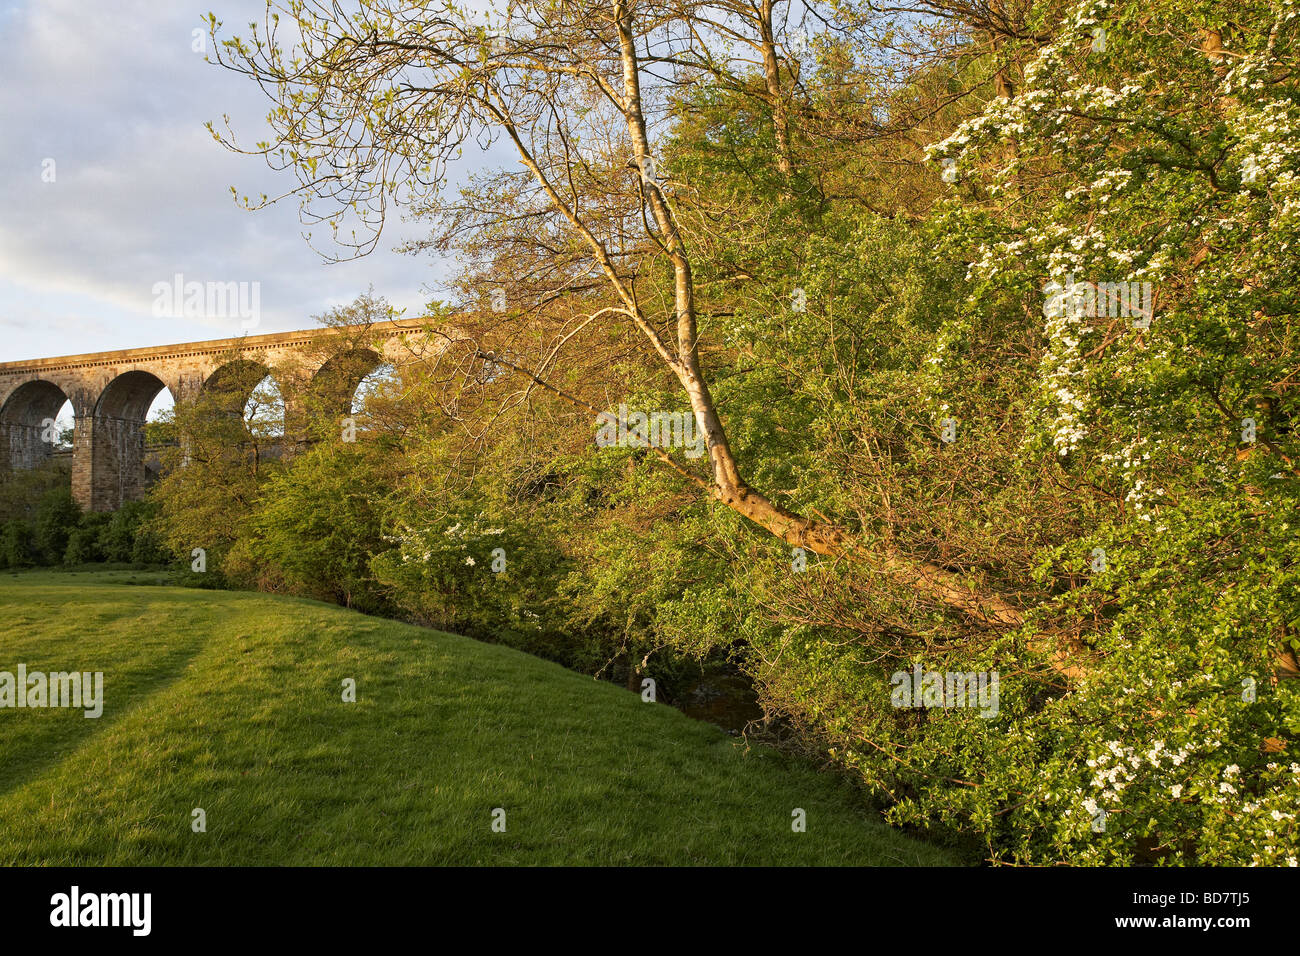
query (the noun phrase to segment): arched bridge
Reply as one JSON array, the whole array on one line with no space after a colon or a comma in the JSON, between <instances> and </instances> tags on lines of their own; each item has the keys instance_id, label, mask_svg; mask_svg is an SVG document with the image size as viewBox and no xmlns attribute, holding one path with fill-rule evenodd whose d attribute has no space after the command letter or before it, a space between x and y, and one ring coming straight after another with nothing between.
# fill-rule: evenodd
<instances>
[{"instance_id":1,"label":"arched bridge","mask_svg":"<svg viewBox=\"0 0 1300 956\"><path fill-rule=\"evenodd\" d=\"M204 390L219 387L234 369L256 367L266 371L288 365L315 379L340 378L345 389L354 388L366 374L384 364L399 366L413 357L426 327L418 321L401 320L371 324L363 332L370 346L332 357L321 348L323 330L269 334L154 347L0 363L0 467L19 469L36 467L55 453L50 424L68 401L72 404L75 426L72 456L72 491L77 502L89 510L108 511L141 496L145 489L145 419L154 399L166 387L177 404L194 398Z\"/></svg>"}]
</instances>

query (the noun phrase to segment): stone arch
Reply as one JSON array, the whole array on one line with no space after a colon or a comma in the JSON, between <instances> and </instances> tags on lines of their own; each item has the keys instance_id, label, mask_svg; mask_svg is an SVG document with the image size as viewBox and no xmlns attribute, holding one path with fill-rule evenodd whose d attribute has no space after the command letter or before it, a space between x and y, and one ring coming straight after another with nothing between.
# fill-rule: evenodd
<instances>
[{"instance_id":1,"label":"stone arch","mask_svg":"<svg viewBox=\"0 0 1300 956\"><path fill-rule=\"evenodd\" d=\"M312 378L311 389L314 401L325 416L347 416L351 413L357 388L366 377L379 368L391 363L374 350L362 348L339 353L325 362Z\"/></svg>"},{"instance_id":2,"label":"stone arch","mask_svg":"<svg viewBox=\"0 0 1300 956\"><path fill-rule=\"evenodd\" d=\"M201 390L205 395L228 399L229 409L226 401L220 401L221 409L241 414L254 389L268 376L273 376L272 370L264 363L252 359L240 358L226 363L215 369L204 381Z\"/></svg>"},{"instance_id":3,"label":"stone arch","mask_svg":"<svg viewBox=\"0 0 1300 956\"><path fill-rule=\"evenodd\" d=\"M253 428L248 418L250 403L262 384L269 379L272 384L277 404L270 417L276 418L275 427L257 436L262 439L273 438L279 440L284 438L291 415L282 387L280 375L265 363L247 358L240 358L226 363L215 370L203 384L202 393L210 399L212 411L242 419L251 439ZM258 420L265 425L270 419L263 414Z\"/></svg>"},{"instance_id":4,"label":"stone arch","mask_svg":"<svg viewBox=\"0 0 1300 956\"><path fill-rule=\"evenodd\" d=\"M4 450L4 463L11 469L29 469L37 467L53 455L55 443L50 437L50 425L70 398L58 384L42 379L22 383L8 395L0 408L0 446Z\"/></svg>"},{"instance_id":5,"label":"stone arch","mask_svg":"<svg viewBox=\"0 0 1300 956\"><path fill-rule=\"evenodd\" d=\"M284 451L311 442L308 411L323 407L309 401L314 383L329 401L330 417L350 412L358 384L379 365L391 364L399 371L436 357L461 334L455 328L434 331L424 320L376 323L356 330L374 341L321 364L320 336L303 332L290 332L0 363L0 471L10 462L23 466L60 452L41 443L42 424L47 417L57 420L64 403L71 402L75 421L75 440L72 458L72 494L84 508L109 509L143 493L146 482L140 459L149 405L164 387L180 409L203 398L205 389L217 393L240 383L239 368L255 367L259 373L247 383L250 391L275 368L274 379L285 388L287 428L279 447ZM248 392L230 400L236 411L245 407ZM176 439L184 450L184 435Z\"/></svg>"},{"instance_id":6,"label":"stone arch","mask_svg":"<svg viewBox=\"0 0 1300 956\"><path fill-rule=\"evenodd\" d=\"M88 449L90 462L89 495L81 490L79 501L88 498L90 510L101 511L115 510L127 502L142 497L148 485L148 470L146 465L145 426L148 412L156 397L167 385L150 371L135 369L121 373L107 383L99 395L90 418L89 429L78 426L76 438L78 449Z\"/></svg>"},{"instance_id":7,"label":"stone arch","mask_svg":"<svg viewBox=\"0 0 1300 956\"><path fill-rule=\"evenodd\" d=\"M393 384L400 382L400 373L396 365L389 361L383 361L362 379L353 393L350 411L352 415L366 414L369 399L373 396L382 394L390 390Z\"/></svg>"},{"instance_id":8,"label":"stone arch","mask_svg":"<svg viewBox=\"0 0 1300 956\"><path fill-rule=\"evenodd\" d=\"M120 374L109 382L100 394L94 410L95 416L130 420L144 420L157 395L167 386L164 381L151 372L140 369L134 369Z\"/></svg>"}]
</instances>

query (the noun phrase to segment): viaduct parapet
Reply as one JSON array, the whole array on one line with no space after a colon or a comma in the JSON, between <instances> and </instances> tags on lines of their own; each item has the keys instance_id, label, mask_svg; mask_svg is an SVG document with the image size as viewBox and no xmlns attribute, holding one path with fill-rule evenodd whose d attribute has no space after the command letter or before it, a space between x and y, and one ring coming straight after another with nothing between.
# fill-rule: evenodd
<instances>
[{"instance_id":1,"label":"viaduct parapet","mask_svg":"<svg viewBox=\"0 0 1300 956\"><path fill-rule=\"evenodd\" d=\"M219 387L233 366L259 366L267 372L288 365L313 378L343 375L353 390L365 375L384 364L400 365L411 360L428 326L417 320L401 320L367 325L359 337L372 344L346 353L344 362L321 347L324 339L343 330L317 330L266 334L163 346L0 363L0 467L19 469L36 467L56 453L52 424L66 402L71 402L75 421L72 460L72 495L83 508L98 511L115 510L125 502L142 496L145 489L145 418L155 398L166 387L177 404L193 399L206 389Z\"/></svg>"}]
</instances>

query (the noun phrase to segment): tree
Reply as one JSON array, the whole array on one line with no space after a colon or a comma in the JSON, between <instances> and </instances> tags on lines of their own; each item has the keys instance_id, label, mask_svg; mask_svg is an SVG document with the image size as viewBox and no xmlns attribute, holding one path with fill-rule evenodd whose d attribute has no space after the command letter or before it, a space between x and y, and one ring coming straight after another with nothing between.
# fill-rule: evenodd
<instances>
[{"instance_id":1,"label":"tree","mask_svg":"<svg viewBox=\"0 0 1300 956\"><path fill-rule=\"evenodd\" d=\"M162 450L163 474L149 495L158 510L149 524L166 550L187 559L197 549L204 551L207 570L217 572L221 560L238 537L240 523L252 510L262 480L278 467L273 450L283 443L284 406L282 397L263 383L269 372L264 366L233 353L226 357L218 379L211 381L200 395L177 404L163 420L163 427L179 440Z\"/></svg>"},{"instance_id":2,"label":"tree","mask_svg":"<svg viewBox=\"0 0 1300 956\"><path fill-rule=\"evenodd\" d=\"M578 331L623 322L640 333L644 350L675 379L706 438L709 475L701 476L660 448L657 458L706 494L791 545L852 561L936 603L991 626L1016 627L1024 621L1021 612L1001 597L970 586L967 576L893 549L886 541L868 542L846 523L799 515L744 479L704 370L694 265L676 210L672 189L658 167L651 123L667 92L690 77L675 73L683 49L700 53L703 39L675 32L669 12L654 4L596 0L510 6L497 24L477 25L450 3L401 3L367 0L355 16L324 4L294 3L285 8L301 44L281 46L276 2L269 3L264 29L245 39L218 39L219 21L210 24L219 63L258 82L274 99L269 119L279 137L252 150L295 174L305 222L362 228L362 237L340 241L348 252L361 255L375 247L390 200L453 220L465 211L443 195L447 166L473 137L509 143L530 178L528 186L507 176L479 191L480 219L503 221L515 215L522 199L530 226L561 242L570 259L570 276L600 277L610 298L575 325L565 326L530 365L470 342L460 350L463 363L496 363L596 414L600 410L547 380ZM655 278L667 284L665 302L645 297ZM233 137L218 138L238 150Z\"/></svg>"},{"instance_id":3,"label":"tree","mask_svg":"<svg viewBox=\"0 0 1300 956\"><path fill-rule=\"evenodd\" d=\"M23 520L15 518L7 521L0 527L0 567L16 570L31 565L33 556L32 533L30 525Z\"/></svg>"},{"instance_id":4,"label":"tree","mask_svg":"<svg viewBox=\"0 0 1300 956\"><path fill-rule=\"evenodd\" d=\"M72 497L70 488L60 487L47 493L39 502L35 522L34 544L44 564L57 565L62 563L68 546L69 539L81 519L81 509Z\"/></svg>"},{"instance_id":5,"label":"tree","mask_svg":"<svg viewBox=\"0 0 1300 956\"><path fill-rule=\"evenodd\" d=\"M100 533L97 545L106 561L122 563L134 562L143 563L159 563L162 558L156 557L151 561L141 561L136 557L137 542L148 539L144 526L157 513L157 507L152 501L127 501L113 513Z\"/></svg>"},{"instance_id":6,"label":"tree","mask_svg":"<svg viewBox=\"0 0 1300 956\"><path fill-rule=\"evenodd\" d=\"M477 29L445 7L366 5L371 19L309 29L311 51L274 89L294 169L314 158L321 181L302 183L307 201L372 197L383 163L431 160L425 179L388 168L402 204L438 227L422 248L454 249L467 264L452 286L455 326L392 407L401 456L383 518L387 545L370 566L401 604L426 619L498 635L516 627L590 626L595 653L636 663L652 653L734 658L805 745L859 777L898 822L971 828L998 862L1291 863L1300 851L1300 767L1284 757L1300 730L1300 547L1297 543L1297 232L1300 144L1294 10L1191 0L1012 4L915 2L937 14L935 55L886 95L875 95L870 61L892 46L853 47L879 25L867 7L833 38L812 37L818 56L780 67L793 178L784 175L762 69L701 42L733 8L578 5L513 10L510 29ZM589 417L621 403L715 415L727 446L712 438L707 472L660 449L592 450ZM1002 675L994 712L896 705L891 679L916 668ZM456 143L486 129L520 154L520 169L482 172L451 198L436 188ZM843 561L789 554L790 530L843 533ZM1030 619L1021 631L989 626L989 594ZM481 554L501 537L511 569L499 578L483 573ZM358 493L353 474L316 482ZM951 442L935 427L946 417L960 428ZM1055 634L1077 653L1052 657Z\"/></svg>"},{"instance_id":7,"label":"tree","mask_svg":"<svg viewBox=\"0 0 1300 956\"><path fill-rule=\"evenodd\" d=\"M384 462L382 453L374 453L361 442L344 443L337 440L321 443L293 460L292 466L272 477L263 487L253 513L245 519L245 532L225 567L230 574L257 582L269 590L287 589L293 592L332 599L346 607L375 608L380 604L369 574L369 559L383 546L378 511L383 492L382 481L377 480Z\"/></svg>"},{"instance_id":8,"label":"tree","mask_svg":"<svg viewBox=\"0 0 1300 956\"><path fill-rule=\"evenodd\" d=\"M69 533L67 546L62 559L63 565L74 566L106 560L107 556L100 543L103 535L112 520L112 516L106 513L90 512L80 516L79 524Z\"/></svg>"}]
</instances>

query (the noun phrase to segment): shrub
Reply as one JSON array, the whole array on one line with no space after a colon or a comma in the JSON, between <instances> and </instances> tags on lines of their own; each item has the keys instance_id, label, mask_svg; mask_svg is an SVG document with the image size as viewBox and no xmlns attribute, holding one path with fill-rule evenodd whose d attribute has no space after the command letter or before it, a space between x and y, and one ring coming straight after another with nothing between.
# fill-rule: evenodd
<instances>
[{"instance_id":1,"label":"shrub","mask_svg":"<svg viewBox=\"0 0 1300 956\"><path fill-rule=\"evenodd\" d=\"M99 534L97 545L103 560L110 562L158 563L161 558L160 552L154 560L139 561L136 552L138 543L142 537L146 537L145 525L157 512L156 506L147 501L135 501L126 503L107 520ZM141 557L152 556L150 552L157 552L157 547L151 536L142 548Z\"/></svg>"},{"instance_id":2,"label":"shrub","mask_svg":"<svg viewBox=\"0 0 1300 956\"><path fill-rule=\"evenodd\" d=\"M63 562L66 566L76 566L105 560L105 556L100 544L100 540L112 517L109 513L88 512L83 514L77 527L70 532L64 555Z\"/></svg>"},{"instance_id":3,"label":"shrub","mask_svg":"<svg viewBox=\"0 0 1300 956\"><path fill-rule=\"evenodd\" d=\"M37 509L34 539L35 548L42 564L55 565L63 561L71 535L78 526L81 518L81 509L73 499L69 488L58 487L52 490L42 497Z\"/></svg>"},{"instance_id":4,"label":"shrub","mask_svg":"<svg viewBox=\"0 0 1300 956\"><path fill-rule=\"evenodd\" d=\"M20 519L11 519L0 526L0 568L17 569L29 566L33 563L35 557L32 541L32 529L28 523Z\"/></svg>"}]
</instances>

